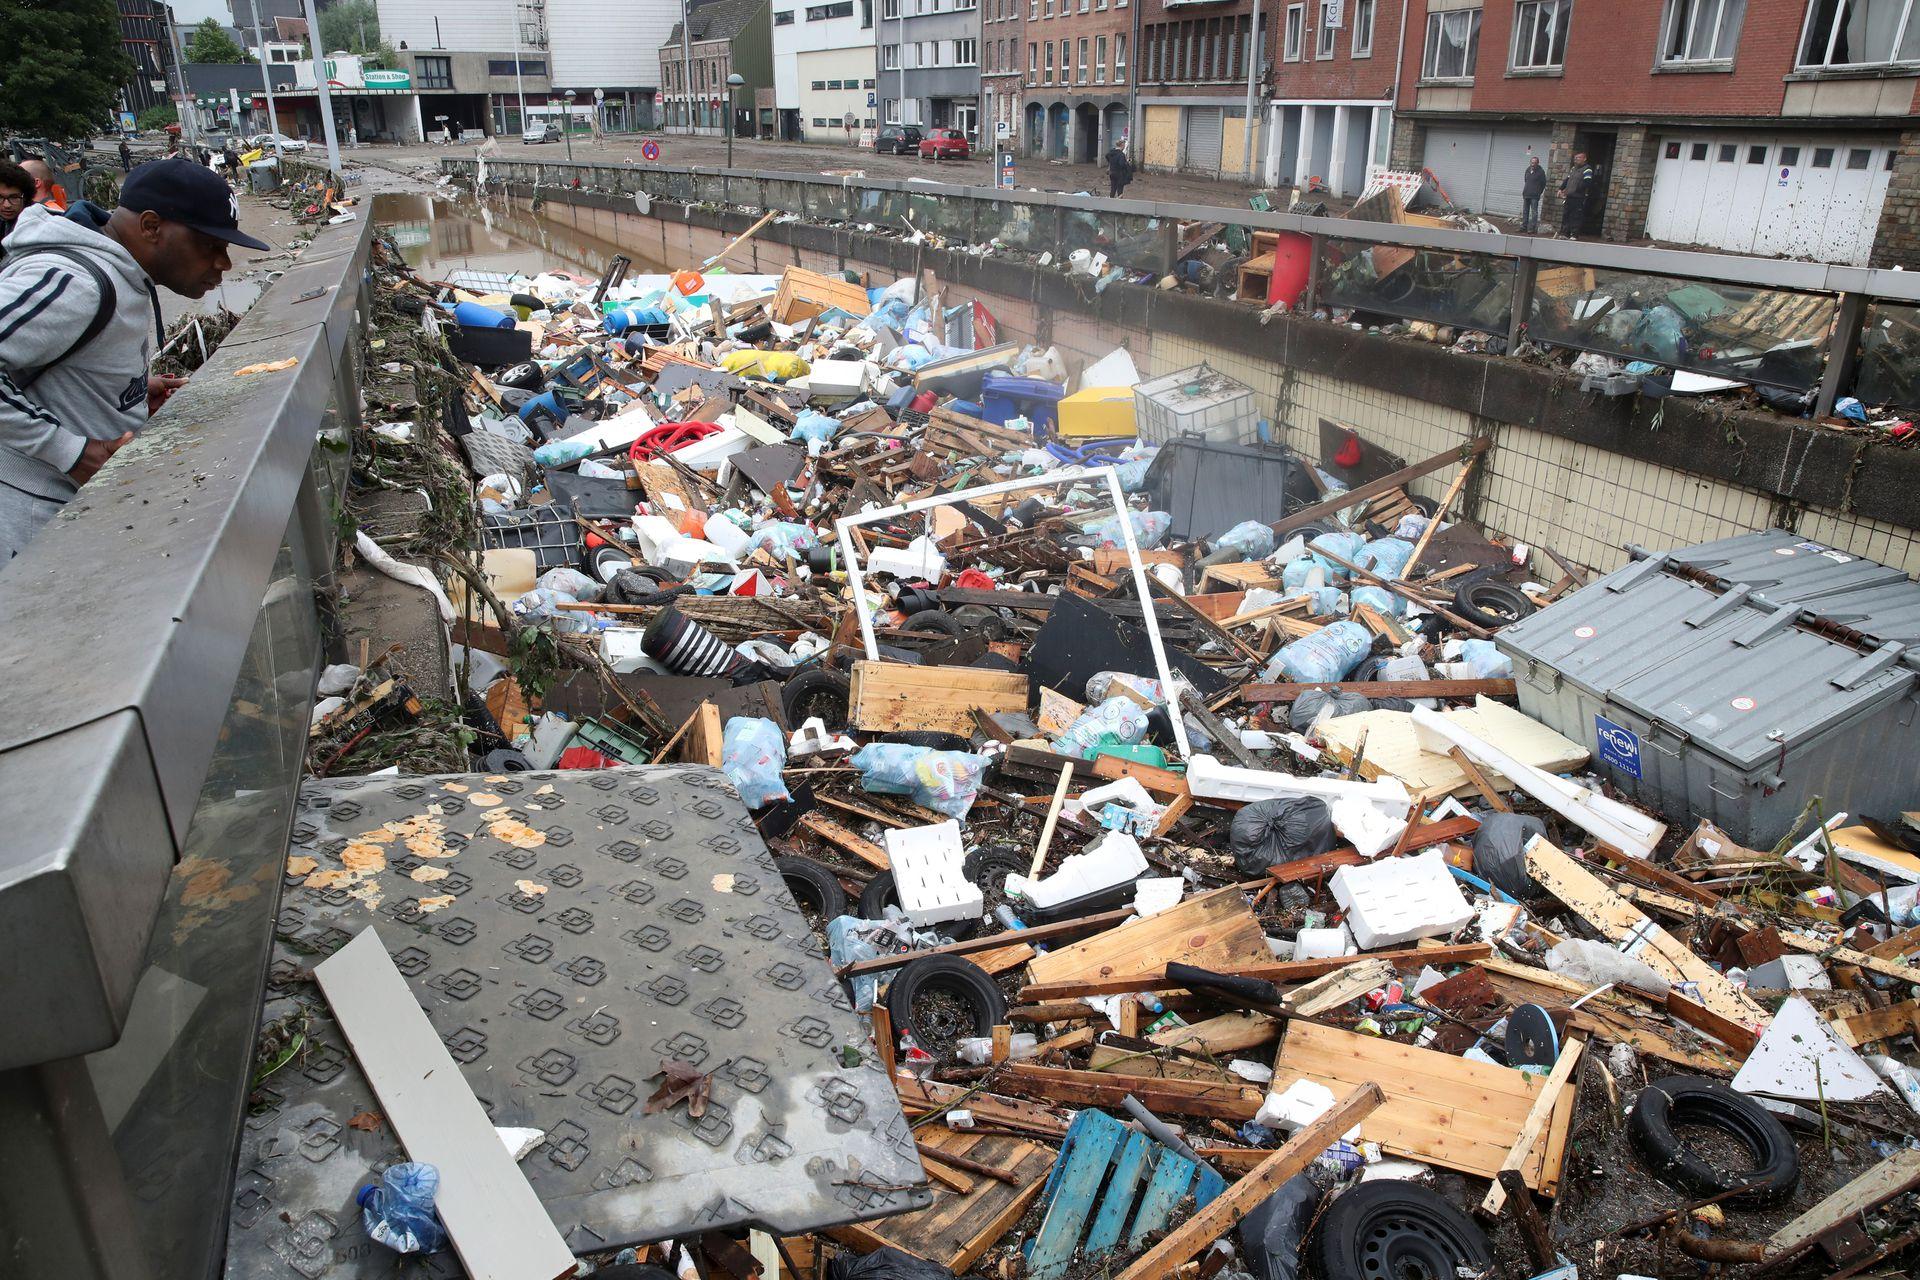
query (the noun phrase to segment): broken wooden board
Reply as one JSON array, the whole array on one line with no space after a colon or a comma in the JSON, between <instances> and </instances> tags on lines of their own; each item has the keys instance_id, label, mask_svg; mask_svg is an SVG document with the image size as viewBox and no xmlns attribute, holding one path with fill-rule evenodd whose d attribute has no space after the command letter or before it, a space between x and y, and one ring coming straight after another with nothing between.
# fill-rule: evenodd
<instances>
[{"instance_id":1,"label":"broken wooden board","mask_svg":"<svg viewBox=\"0 0 1920 1280\"><path fill-rule=\"evenodd\" d=\"M1813 1246L1822 1236L1860 1214L1920 1184L1920 1150L1903 1149L1840 1188L1774 1233L1766 1243L1766 1265L1771 1268L1786 1263Z\"/></svg>"},{"instance_id":2,"label":"broken wooden board","mask_svg":"<svg viewBox=\"0 0 1920 1280\"><path fill-rule=\"evenodd\" d=\"M1833 1019L1833 1028L1843 1041L1853 1048L1900 1036L1920 1034L1920 1001L1908 1000L1893 1005Z\"/></svg>"},{"instance_id":3,"label":"broken wooden board","mask_svg":"<svg viewBox=\"0 0 1920 1280\"><path fill-rule=\"evenodd\" d=\"M1697 983L1699 1002L1714 1014L1755 1032L1769 1023L1771 1015L1722 974L1579 863L1545 839L1536 837L1526 847L1527 870L1535 881L1615 944L1635 939L1628 951L1671 981Z\"/></svg>"},{"instance_id":4,"label":"broken wooden board","mask_svg":"<svg viewBox=\"0 0 1920 1280\"><path fill-rule=\"evenodd\" d=\"M1320 737L1334 757L1349 765L1363 736L1366 744L1360 774L1369 781L1386 773L1399 779L1415 796L1472 795L1476 789L1466 772L1450 756L1422 751L1411 715L1405 712L1375 710L1325 720L1320 726ZM1508 705L1480 697L1474 707L1441 712L1443 716L1526 763L1554 774L1583 767L1590 758L1589 750ZM1495 789L1511 790L1513 783L1489 769L1480 772Z\"/></svg>"},{"instance_id":5,"label":"broken wooden board","mask_svg":"<svg viewBox=\"0 0 1920 1280\"><path fill-rule=\"evenodd\" d=\"M1158 1115L1173 1114L1224 1120L1238 1123L1251 1120L1261 1107L1265 1091L1234 1076L1229 1084L1169 1076L1154 1076L1036 1066L1026 1062L1013 1062L1001 1068L1000 1087L1042 1097L1055 1104L1120 1108L1127 1096L1133 1096Z\"/></svg>"},{"instance_id":6,"label":"broken wooden board","mask_svg":"<svg viewBox=\"0 0 1920 1280\"><path fill-rule=\"evenodd\" d=\"M491 1121L394 964L375 929L369 926L314 969L314 975L381 1105L383 1115L412 1160L433 1165L441 1172L435 1207L468 1276L475 1280L555 1280L574 1271L576 1261L534 1190L495 1131Z\"/></svg>"},{"instance_id":7,"label":"broken wooden board","mask_svg":"<svg viewBox=\"0 0 1920 1280\"><path fill-rule=\"evenodd\" d=\"M1225 972L1272 960L1264 933L1240 889L1231 886L1187 900L1151 917L1137 919L1089 939L1057 948L1028 962L1030 977L1035 984L1068 983L1110 975L1163 971L1166 963L1177 961Z\"/></svg>"},{"instance_id":8,"label":"broken wooden board","mask_svg":"<svg viewBox=\"0 0 1920 1280\"><path fill-rule=\"evenodd\" d=\"M803 814L796 823L799 828L835 847L858 858L881 871L891 870L891 862L886 850L839 823L834 821L815 809Z\"/></svg>"},{"instance_id":9,"label":"broken wooden board","mask_svg":"<svg viewBox=\"0 0 1920 1280\"><path fill-rule=\"evenodd\" d=\"M1224 1014L1189 1025L1167 1028L1148 1037L1154 1044L1216 1055L1231 1054L1266 1043L1279 1035L1281 1020L1265 1014L1238 1011Z\"/></svg>"},{"instance_id":10,"label":"broken wooden board","mask_svg":"<svg viewBox=\"0 0 1920 1280\"><path fill-rule=\"evenodd\" d=\"M970 737L974 729L972 714L976 708L989 712L1026 712L1029 681L1025 674L972 667L925 666L894 662L864 661L854 663L849 698L852 723L863 732L935 731Z\"/></svg>"},{"instance_id":11,"label":"broken wooden board","mask_svg":"<svg viewBox=\"0 0 1920 1280\"><path fill-rule=\"evenodd\" d=\"M839 1228L825 1233L864 1251L889 1245L963 1275L1020 1220L1045 1187L1055 1156L1049 1147L1018 1137L951 1130L943 1125L928 1125L915 1133L920 1142L941 1151L1007 1171L1020 1182L1016 1187L991 1178L975 1178L972 1190L964 1195L936 1187L931 1205L924 1209L854 1227Z\"/></svg>"},{"instance_id":12,"label":"broken wooden board","mask_svg":"<svg viewBox=\"0 0 1920 1280\"><path fill-rule=\"evenodd\" d=\"M1273 1091L1282 1091L1296 1079L1310 1079L1340 1095L1368 1082L1378 1082L1388 1100L1362 1124L1362 1138L1379 1142L1388 1152L1491 1179L1505 1163L1545 1082L1521 1071L1311 1023L1292 1022L1274 1061ZM1546 1194L1558 1176L1541 1177L1550 1132L1540 1132L1519 1167L1529 1186ZM1572 1093L1563 1094L1570 1119ZM1556 1107L1553 1125L1563 1123Z\"/></svg>"}]
</instances>

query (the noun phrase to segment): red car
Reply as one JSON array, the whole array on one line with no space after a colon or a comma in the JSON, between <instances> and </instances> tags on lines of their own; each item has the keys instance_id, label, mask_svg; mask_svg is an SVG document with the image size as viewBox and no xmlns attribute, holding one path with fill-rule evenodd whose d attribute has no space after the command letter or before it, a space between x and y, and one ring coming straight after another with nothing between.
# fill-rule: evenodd
<instances>
[{"instance_id":1,"label":"red car","mask_svg":"<svg viewBox=\"0 0 1920 1280\"><path fill-rule=\"evenodd\" d=\"M935 128L919 144L920 158L947 159L968 159L970 155L970 146L965 136L955 129Z\"/></svg>"}]
</instances>

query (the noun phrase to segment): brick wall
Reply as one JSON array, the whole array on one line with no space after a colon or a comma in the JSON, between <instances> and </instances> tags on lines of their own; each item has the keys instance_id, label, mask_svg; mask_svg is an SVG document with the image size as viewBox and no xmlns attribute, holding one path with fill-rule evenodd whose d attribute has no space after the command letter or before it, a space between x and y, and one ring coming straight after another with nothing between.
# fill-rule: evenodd
<instances>
[{"instance_id":1,"label":"brick wall","mask_svg":"<svg viewBox=\"0 0 1920 1280\"><path fill-rule=\"evenodd\" d=\"M1396 48L1400 27L1400 7L1391 0L1375 0L1371 54L1360 58L1352 57L1352 30L1357 0L1346 0L1347 22L1336 38L1333 57L1323 60L1314 57L1318 4L1309 4L1302 59L1292 62L1275 59L1273 98L1286 100L1382 100L1392 95ZM1284 23L1285 2L1270 8L1262 22Z\"/></svg>"},{"instance_id":2,"label":"brick wall","mask_svg":"<svg viewBox=\"0 0 1920 1280\"><path fill-rule=\"evenodd\" d=\"M1908 270L1920 268L1920 130L1910 130L1902 135L1889 183L1870 264L1877 267L1901 267Z\"/></svg>"},{"instance_id":3,"label":"brick wall","mask_svg":"<svg viewBox=\"0 0 1920 1280\"><path fill-rule=\"evenodd\" d=\"M1602 235L1609 240L1629 240L1644 235L1657 158L1658 131L1645 125L1626 125L1618 129L1607 191L1607 200L1602 227Z\"/></svg>"},{"instance_id":4,"label":"brick wall","mask_svg":"<svg viewBox=\"0 0 1920 1280\"><path fill-rule=\"evenodd\" d=\"M1515 11L1513 0L1486 0L1471 104L1474 111L1616 119L1637 116L1765 117L1779 115L1786 95L1782 77L1792 70L1807 0L1749 0L1731 72L1654 72L1664 5L1663 0L1576 0L1561 74L1553 76L1513 76L1508 69ZM1420 71L1422 34L1426 25L1426 0L1410 0L1408 22L1411 35L1404 67L1402 101L1411 102Z\"/></svg>"}]
</instances>

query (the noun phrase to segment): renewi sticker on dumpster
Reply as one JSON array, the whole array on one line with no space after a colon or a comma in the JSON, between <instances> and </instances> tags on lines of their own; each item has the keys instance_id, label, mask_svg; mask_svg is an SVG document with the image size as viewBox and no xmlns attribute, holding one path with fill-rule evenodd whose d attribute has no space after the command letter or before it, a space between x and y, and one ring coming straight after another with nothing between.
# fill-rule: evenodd
<instances>
[{"instance_id":1,"label":"renewi sticker on dumpster","mask_svg":"<svg viewBox=\"0 0 1920 1280\"><path fill-rule=\"evenodd\" d=\"M1637 780L1641 778L1641 741L1635 733L1614 723L1603 716L1595 714L1596 753L1601 760Z\"/></svg>"}]
</instances>

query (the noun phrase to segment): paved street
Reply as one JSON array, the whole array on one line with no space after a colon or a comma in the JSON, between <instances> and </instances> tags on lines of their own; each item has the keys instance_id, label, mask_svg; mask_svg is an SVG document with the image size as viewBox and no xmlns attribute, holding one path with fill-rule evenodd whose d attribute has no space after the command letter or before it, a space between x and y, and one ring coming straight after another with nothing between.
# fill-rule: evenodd
<instances>
[{"instance_id":1,"label":"paved street","mask_svg":"<svg viewBox=\"0 0 1920 1280\"><path fill-rule=\"evenodd\" d=\"M734 167L823 173L839 176L855 171L879 178L924 178L936 181L984 186L991 184L990 163L984 156L965 161L923 162L912 156L879 155L851 147L735 140L733 151ZM571 148L577 162L643 164L641 145L650 139L660 144L659 165L723 166L728 152L724 138L665 134L621 134L594 141L576 137ZM1243 207L1253 186L1195 176L1141 173L1126 191L1127 197ZM1105 197L1108 180L1103 166L1060 164L1020 157L1015 161L1018 186L1056 192L1090 192ZM428 166L447 154L471 155L472 146L369 146L350 154L353 160L386 166L417 161ZM529 145L514 139L501 141L499 154L503 159L563 162L567 155L566 143Z\"/></svg>"}]
</instances>

